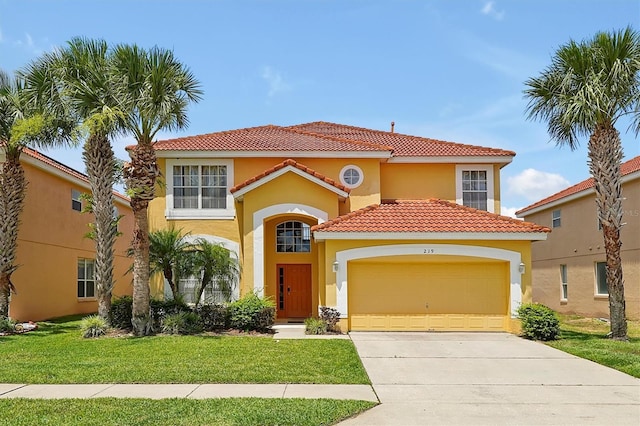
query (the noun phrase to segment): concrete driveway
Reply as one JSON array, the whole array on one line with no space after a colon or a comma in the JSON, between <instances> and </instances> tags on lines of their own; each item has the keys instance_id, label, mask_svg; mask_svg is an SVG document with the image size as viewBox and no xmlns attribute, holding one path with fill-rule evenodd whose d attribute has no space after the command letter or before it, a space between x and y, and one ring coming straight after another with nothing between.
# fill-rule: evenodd
<instances>
[{"instance_id":1,"label":"concrete driveway","mask_svg":"<svg viewBox=\"0 0 640 426\"><path fill-rule=\"evenodd\" d=\"M525 340L514 335L499 333L399 333L353 332L351 336L382 405L340 424L349 425L545 425L553 424L590 425L640 425L640 380L614 370L551 348L543 344Z\"/></svg>"}]
</instances>

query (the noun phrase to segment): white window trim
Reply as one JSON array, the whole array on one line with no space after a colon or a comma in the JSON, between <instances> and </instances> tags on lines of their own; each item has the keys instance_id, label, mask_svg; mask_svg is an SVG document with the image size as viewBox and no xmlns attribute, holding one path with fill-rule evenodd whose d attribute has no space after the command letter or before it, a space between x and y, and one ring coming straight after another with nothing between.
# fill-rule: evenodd
<instances>
[{"instance_id":1,"label":"white window trim","mask_svg":"<svg viewBox=\"0 0 640 426\"><path fill-rule=\"evenodd\" d=\"M556 210L552 210L552 218L551 227L554 228L558 228L562 226L562 216L561 209L554 209ZM556 219L559 222L557 226L555 224ZM558 215L556 218L555 214L557 211Z\"/></svg>"},{"instance_id":2,"label":"white window trim","mask_svg":"<svg viewBox=\"0 0 640 426\"><path fill-rule=\"evenodd\" d=\"M493 165L465 164L457 164L455 172L456 174L456 204L463 205L462 171L485 171L487 178L487 211L495 214L494 185L494 180Z\"/></svg>"},{"instance_id":3,"label":"white window trim","mask_svg":"<svg viewBox=\"0 0 640 426\"><path fill-rule=\"evenodd\" d=\"M600 263L604 263L606 269L606 261L598 261L594 262L594 296L597 298L607 298L609 297L609 293L599 293L598 284L598 264ZM607 286L607 291L608 289L608 284ZM606 280L606 276L605 274L605 278Z\"/></svg>"},{"instance_id":4,"label":"white window trim","mask_svg":"<svg viewBox=\"0 0 640 426\"><path fill-rule=\"evenodd\" d=\"M72 209L74 211L82 212L83 208L82 192L76 189L71 189ZM80 210L76 210L73 206L74 202L78 202L80 205Z\"/></svg>"},{"instance_id":5,"label":"white window trim","mask_svg":"<svg viewBox=\"0 0 640 426\"><path fill-rule=\"evenodd\" d=\"M560 264L560 284L561 282L560 291L560 298L561 302L567 302L568 300L568 268L566 264ZM565 298L564 291L564 287L566 283L567 289L567 295ZM563 270L564 268L565 277L563 277Z\"/></svg>"},{"instance_id":6,"label":"white window trim","mask_svg":"<svg viewBox=\"0 0 640 426\"><path fill-rule=\"evenodd\" d=\"M352 189L359 187L364 181L364 176L363 172L361 168L355 165L350 164L343 167L340 172L339 177L341 183L346 187ZM344 176L345 172L350 169L355 169L359 174L360 178L358 182L354 184L350 184L345 180Z\"/></svg>"},{"instance_id":7,"label":"white window trim","mask_svg":"<svg viewBox=\"0 0 640 426\"><path fill-rule=\"evenodd\" d=\"M78 263L80 260L84 260L85 277L82 281L84 282L84 290L85 296L79 296L77 289L77 283L81 279L77 276L76 277L76 294L77 300L82 301L93 301L97 299L97 291L95 275L95 259L87 258L78 258ZM94 274L93 280L87 280L86 275L86 262L93 262ZM87 282L93 282L93 290L94 296L86 296L87 290Z\"/></svg>"},{"instance_id":8,"label":"white window trim","mask_svg":"<svg viewBox=\"0 0 640 426\"><path fill-rule=\"evenodd\" d=\"M235 212L234 199L229 190L233 186L234 178L233 159L167 159L165 172L166 180L166 204L165 217L168 219L235 219ZM223 165L227 167L227 180L226 199L227 209L179 209L173 208L173 166L187 166L212 166Z\"/></svg>"}]
</instances>

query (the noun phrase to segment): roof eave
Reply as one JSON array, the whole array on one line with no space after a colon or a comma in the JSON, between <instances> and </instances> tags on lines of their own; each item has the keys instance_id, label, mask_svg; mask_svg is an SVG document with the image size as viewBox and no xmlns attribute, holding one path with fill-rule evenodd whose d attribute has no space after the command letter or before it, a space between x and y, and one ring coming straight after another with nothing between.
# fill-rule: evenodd
<instances>
[{"instance_id":1,"label":"roof eave","mask_svg":"<svg viewBox=\"0 0 640 426\"><path fill-rule=\"evenodd\" d=\"M257 157L266 158L365 158L386 159L391 158L391 151L288 151L267 151L257 150L251 151L211 150L156 150L156 158L253 158Z\"/></svg>"},{"instance_id":2,"label":"roof eave","mask_svg":"<svg viewBox=\"0 0 640 426\"><path fill-rule=\"evenodd\" d=\"M547 239L547 232L543 231L519 232L342 232L320 231L313 231L314 238L318 241L331 240L508 240L531 241L541 241Z\"/></svg>"},{"instance_id":3,"label":"roof eave","mask_svg":"<svg viewBox=\"0 0 640 426\"><path fill-rule=\"evenodd\" d=\"M387 163L457 163L480 164L502 164L503 166L512 162L513 156L484 155L486 156L394 156L389 159Z\"/></svg>"}]
</instances>

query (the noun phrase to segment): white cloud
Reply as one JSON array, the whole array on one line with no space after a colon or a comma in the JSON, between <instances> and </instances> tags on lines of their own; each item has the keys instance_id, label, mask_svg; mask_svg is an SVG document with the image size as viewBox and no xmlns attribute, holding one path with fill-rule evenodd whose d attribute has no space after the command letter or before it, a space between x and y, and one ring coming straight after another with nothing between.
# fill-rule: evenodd
<instances>
[{"instance_id":1,"label":"white cloud","mask_svg":"<svg viewBox=\"0 0 640 426\"><path fill-rule=\"evenodd\" d=\"M515 212L521 209L521 207L509 207L501 206L501 215L517 219Z\"/></svg>"},{"instance_id":2,"label":"white cloud","mask_svg":"<svg viewBox=\"0 0 640 426\"><path fill-rule=\"evenodd\" d=\"M25 37L27 46L29 47L33 47L34 45L33 39L29 33L25 33Z\"/></svg>"},{"instance_id":3,"label":"white cloud","mask_svg":"<svg viewBox=\"0 0 640 426\"><path fill-rule=\"evenodd\" d=\"M4 40L2 30L0 26L0 42L1 44Z\"/></svg>"},{"instance_id":4,"label":"white cloud","mask_svg":"<svg viewBox=\"0 0 640 426\"><path fill-rule=\"evenodd\" d=\"M492 17L494 19L499 21L503 19L505 15L505 11L503 10L498 11L495 6L495 2L493 1L490 1L486 2L481 10L481 13L488 16Z\"/></svg>"},{"instance_id":5,"label":"white cloud","mask_svg":"<svg viewBox=\"0 0 640 426\"><path fill-rule=\"evenodd\" d=\"M279 93L289 91L292 89L291 85L285 82L280 72L269 66L264 66L262 73L262 78L268 83L269 87L268 96L271 97Z\"/></svg>"},{"instance_id":6,"label":"white cloud","mask_svg":"<svg viewBox=\"0 0 640 426\"><path fill-rule=\"evenodd\" d=\"M530 201L537 201L555 193L569 186L570 182L565 178L559 174L541 171L531 168L527 168L517 175L507 178L507 193L521 196Z\"/></svg>"}]
</instances>

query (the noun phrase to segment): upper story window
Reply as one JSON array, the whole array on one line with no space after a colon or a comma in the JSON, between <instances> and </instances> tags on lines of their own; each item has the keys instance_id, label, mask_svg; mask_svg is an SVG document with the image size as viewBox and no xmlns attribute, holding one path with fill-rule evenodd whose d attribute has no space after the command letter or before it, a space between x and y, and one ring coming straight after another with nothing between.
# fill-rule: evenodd
<instances>
[{"instance_id":1,"label":"upper story window","mask_svg":"<svg viewBox=\"0 0 640 426\"><path fill-rule=\"evenodd\" d=\"M82 205L81 192L77 190L73 189L71 191L71 200L72 198L71 205L72 209L78 211L82 211Z\"/></svg>"},{"instance_id":2,"label":"upper story window","mask_svg":"<svg viewBox=\"0 0 640 426\"><path fill-rule=\"evenodd\" d=\"M353 165L348 165L343 167L340 173L340 180L343 185L347 187L352 189L360 186L363 181L363 173L361 169L357 166Z\"/></svg>"},{"instance_id":3,"label":"upper story window","mask_svg":"<svg viewBox=\"0 0 640 426\"><path fill-rule=\"evenodd\" d=\"M167 172L166 217L170 219L209 218L233 218L235 213L233 199L229 191L233 181L233 161L225 159L215 160L204 159L180 160L167 160Z\"/></svg>"},{"instance_id":4,"label":"upper story window","mask_svg":"<svg viewBox=\"0 0 640 426\"><path fill-rule=\"evenodd\" d=\"M489 165L456 165L456 202L465 206L487 211L494 212L494 195L493 191L494 185L493 167Z\"/></svg>"},{"instance_id":5,"label":"upper story window","mask_svg":"<svg viewBox=\"0 0 640 426\"><path fill-rule=\"evenodd\" d=\"M552 227L555 228L560 227L561 225L561 211L559 208L558 210L554 210L552 213Z\"/></svg>"},{"instance_id":6,"label":"upper story window","mask_svg":"<svg viewBox=\"0 0 640 426\"><path fill-rule=\"evenodd\" d=\"M95 277L94 279L95 261L92 259L79 258L78 260L77 281L77 298L91 298L95 297Z\"/></svg>"},{"instance_id":7,"label":"upper story window","mask_svg":"<svg viewBox=\"0 0 640 426\"><path fill-rule=\"evenodd\" d=\"M276 252L310 252L311 244L311 236L310 225L297 221L289 221L278 224L276 228Z\"/></svg>"}]
</instances>

